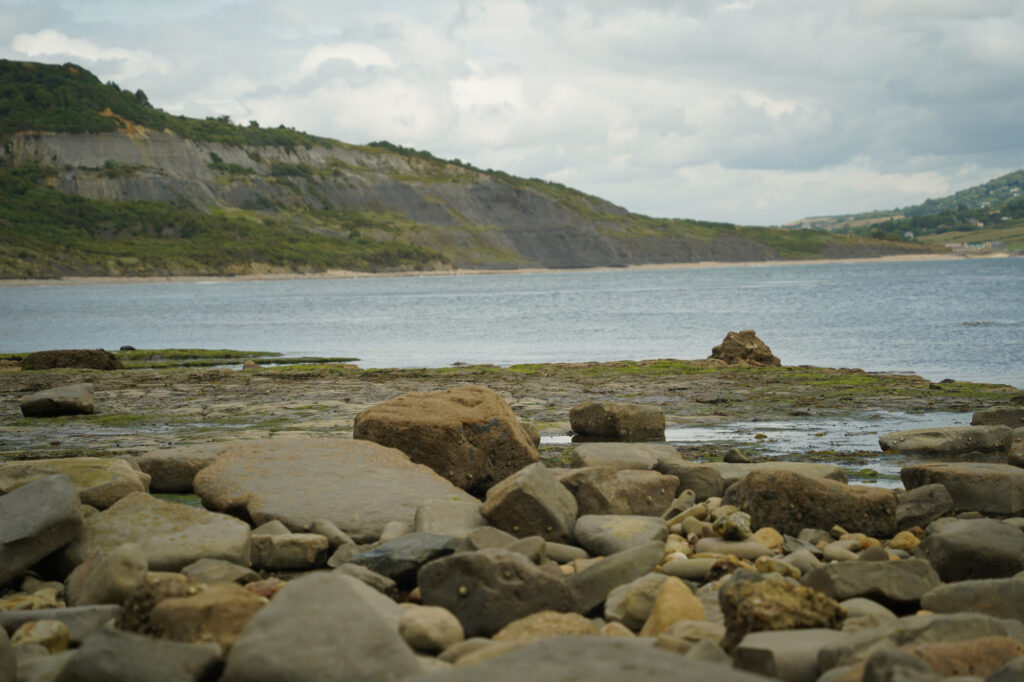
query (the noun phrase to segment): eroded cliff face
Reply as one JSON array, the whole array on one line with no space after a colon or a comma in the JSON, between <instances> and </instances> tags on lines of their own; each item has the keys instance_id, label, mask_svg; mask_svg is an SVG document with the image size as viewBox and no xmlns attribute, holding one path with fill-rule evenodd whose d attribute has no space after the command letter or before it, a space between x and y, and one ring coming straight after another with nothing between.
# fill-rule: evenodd
<instances>
[{"instance_id":1,"label":"eroded cliff face","mask_svg":"<svg viewBox=\"0 0 1024 682\"><path fill-rule=\"evenodd\" d=\"M117 201L148 200L205 210L230 209L284 213L323 208L387 214L402 222L401 239L449 254L455 267L540 267L563 268L702 261L754 261L780 258L772 248L750 238L732 234L691 236L676 230L640 229L630 213L608 202L574 192L546 192L528 183L504 182L497 176L451 164L443 164L373 148L344 145L299 147L242 147L190 141L174 134L130 126L122 132L95 134L22 133L12 136L2 153L15 163L35 162L58 170L51 180L56 189L87 198ZM829 256L855 255L836 247Z\"/></svg>"}]
</instances>

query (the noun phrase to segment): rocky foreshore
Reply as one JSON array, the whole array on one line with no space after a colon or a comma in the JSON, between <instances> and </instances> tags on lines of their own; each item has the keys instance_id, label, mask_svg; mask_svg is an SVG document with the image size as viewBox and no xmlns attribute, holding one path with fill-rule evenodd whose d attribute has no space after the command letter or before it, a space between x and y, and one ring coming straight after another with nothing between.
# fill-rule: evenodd
<instances>
[{"instance_id":1,"label":"rocky foreshore","mask_svg":"<svg viewBox=\"0 0 1024 682\"><path fill-rule=\"evenodd\" d=\"M1024 467L1024 412L1012 391L979 391L884 377L906 389L901 406L930 401L977 407L972 426L880 435L880 448L928 460L904 467L902 490L848 484L844 469L829 463L753 460L735 450L719 462L696 458L659 439L667 423L726 416L744 397L764 411L837 410L827 396L817 404L785 377L812 369L774 367L745 371L697 364L700 371L614 373L611 367L543 368L517 376L487 369L373 375L355 370L247 371L0 373L5 389L0 431L6 440L0 478L0 680L620 680L646 679L824 682L1014 682L1024 679ZM195 422L236 410L273 401L301 414L301 428L157 429L149 422L115 428L96 420L122 403L138 410L192 410ZM542 433L569 430L584 438L555 462L537 447ZM23 419L8 414L20 408L69 416ZM331 394L330 416L305 408ZM835 378L860 387L865 374L850 371Z\"/></svg>"}]
</instances>

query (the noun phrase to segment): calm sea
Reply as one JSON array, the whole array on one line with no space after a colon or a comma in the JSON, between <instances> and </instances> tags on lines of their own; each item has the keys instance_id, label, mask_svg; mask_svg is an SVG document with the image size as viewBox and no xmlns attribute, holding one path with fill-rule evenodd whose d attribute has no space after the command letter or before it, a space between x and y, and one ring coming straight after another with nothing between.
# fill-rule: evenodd
<instances>
[{"instance_id":1,"label":"calm sea","mask_svg":"<svg viewBox=\"0 0 1024 682\"><path fill-rule=\"evenodd\" d=\"M457 362L506 364L534 362L706 357L729 330L754 329L785 363L917 373L936 382L944 378L1005 383L1024 388L1024 258L886 263L873 262L633 271L591 271L504 275L468 275L320 280L180 282L0 287L0 352L22 352L52 348L185 347L276 351L291 355L355 356L363 367L445 366Z\"/></svg>"}]
</instances>

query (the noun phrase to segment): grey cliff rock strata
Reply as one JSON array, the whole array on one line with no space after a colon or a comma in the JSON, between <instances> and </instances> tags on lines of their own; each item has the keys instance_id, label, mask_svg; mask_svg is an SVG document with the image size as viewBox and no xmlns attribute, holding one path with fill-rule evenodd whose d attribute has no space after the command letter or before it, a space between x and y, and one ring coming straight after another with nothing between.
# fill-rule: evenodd
<instances>
[{"instance_id":1,"label":"grey cliff rock strata","mask_svg":"<svg viewBox=\"0 0 1024 682\"><path fill-rule=\"evenodd\" d=\"M472 497L426 467L412 463L400 451L366 441L319 438L274 438L264 440L236 443L228 446L215 462L197 474L194 488L207 507L250 518L258 525L277 518L294 531L305 531L318 519L328 519L357 542L376 541L387 522L400 521L412 527L417 508L424 500L435 498L473 501Z\"/></svg>"}]
</instances>

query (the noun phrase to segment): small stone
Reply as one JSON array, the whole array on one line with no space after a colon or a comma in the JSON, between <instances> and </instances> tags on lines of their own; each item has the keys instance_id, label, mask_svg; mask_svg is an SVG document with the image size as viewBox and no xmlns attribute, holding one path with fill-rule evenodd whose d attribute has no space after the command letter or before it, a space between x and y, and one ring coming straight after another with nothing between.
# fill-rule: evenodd
<instances>
[{"instance_id":1,"label":"small stone","mask_svg":"<svg viewBox=\"0 0 1024 682\"><path fill-rule=\"evenodd\" d=\"M11 638L11 643L14 647L36 644L44 646L52 654L67 650L69 642L69 629L64 623L58 620L48 620L44 619L25 623L16 630Z\"/></svg>"},{"instance_id":2,"label":"small stone","mask_svg":"<svg viewBox=\"0 0 1024 682\"><path fill-rule=\"evenodd\" d=\"M409 646L417 651L430 654L436 654L464 640L464 631L457 617L445 608L437 606L415 606L404 610L399 620L399 633Z\"/></svg>"},{"instance_id":3,"label":"small stone","mask_svg":"<svg viewBox=\"0 0 1024 682\"><path fill-rule=\"evenodd\" d=\"M739 449L734 447L729 449L723 459L724 462L729 463L750 463L751 459Z\"/></svg>"},{"instance_id":4,"label":"small stone","mask_svg":"<svg viewBox=\"0 0 1024 682\"><path fill-rule=\"evenodd\" d=\"M762 527L751 535L750 540L766 547L772 550L780 550L786 541L783 535L773 528L769 527Z\"/></svg>"},{"instance_id":5,"label":"small stone","mask_svg":"<svg viewBox=\"0 0 1024 682\"><path fill-rule=\"evenodd\" d=\"M889 542L887 546L892 550L900 550L912 553L917 548L920 543L920 539L913 533L904 530L896 534Z\"/></svg>"},{"instance_id":6,"label":"small stone","mask_svg":"<svg viewBox=\"0 0 1024 682\"><path fill-rule=\"evenodd\" d=\"M693 594L691 590L680 579L673 577L668 577L663 583L653 603L651 612L639 633L641 637L655 637L663 632L671 625L677 621L684 620L705 620L705 614L702 604Z\"/></svg>"}]
</instances>

